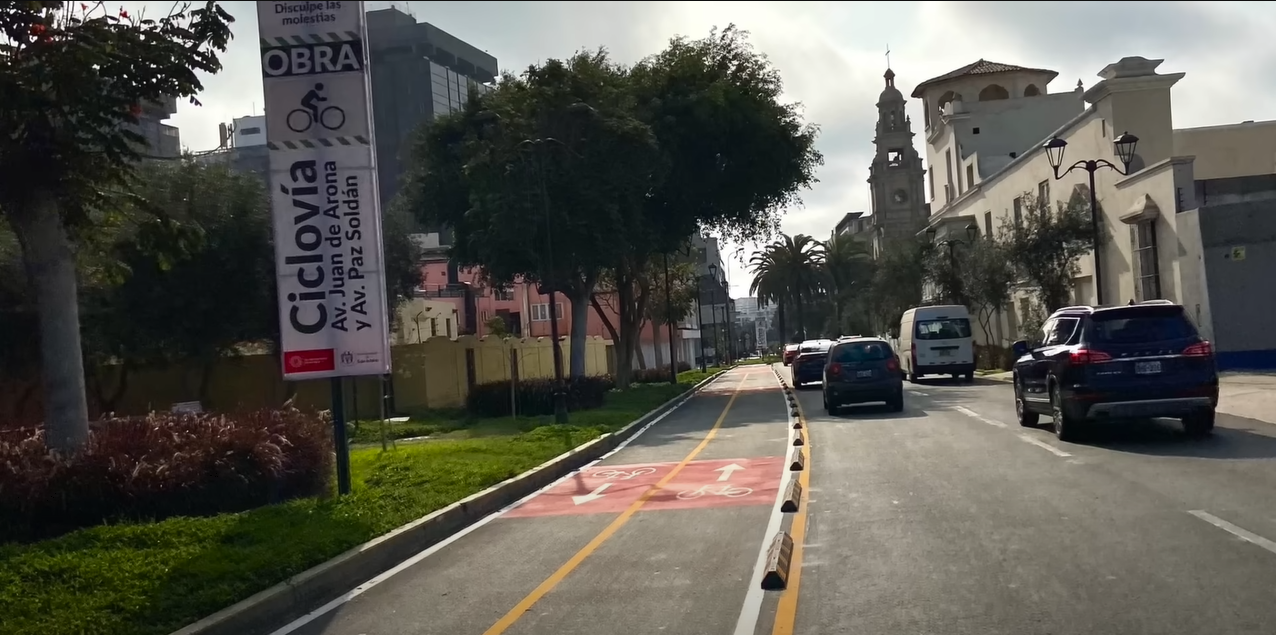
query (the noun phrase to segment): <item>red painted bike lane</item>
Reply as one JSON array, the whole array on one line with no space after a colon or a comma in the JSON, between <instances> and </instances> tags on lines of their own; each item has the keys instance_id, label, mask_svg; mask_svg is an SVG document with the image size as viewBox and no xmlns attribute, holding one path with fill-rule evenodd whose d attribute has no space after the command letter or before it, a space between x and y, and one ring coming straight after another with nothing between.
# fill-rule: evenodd
<instances>
[{"instance_id":1,"label":"red painted bike lane","mask_svg":"<svg viewBox=\"0 0 1276 635\"><path fill-rule=\"evenodd\" d=\"M648 497L640 511L646 512L732 506L769 505L774 504L780 484L782 456L691 461L684 466L673 479ZM626 465L599 465L584 469L506 514L507 518L578 515L622 512L669 474L679 464L674 462Z\"/></svg>"}]
</instances>

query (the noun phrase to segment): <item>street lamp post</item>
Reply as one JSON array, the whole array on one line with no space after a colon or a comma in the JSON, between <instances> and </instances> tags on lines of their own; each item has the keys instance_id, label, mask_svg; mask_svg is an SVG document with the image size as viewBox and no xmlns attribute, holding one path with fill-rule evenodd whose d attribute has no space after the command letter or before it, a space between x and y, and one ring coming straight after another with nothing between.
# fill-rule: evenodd
<instances>
[{"instance_id":1,"label":"street lamp post","mask_svg":"<svg viewBox=\"0 0 1276 635\"><path fill-rule=\"evenodd\" d=\"M702 373L706 371L705 347L704 330L703 310L701 298L701 286L699 274L697 270L696 275L696 307L697 327L699 346L699 365Z\"/></svg>"},{"instance_id":2,"label":"street lamp post","mask_svg":"<svg viewBox=\"0 0 1276 635\"><path fill-rule=\"evenodd\" d=\"M548 313L552 341L551 345L555 377L554 404L556 422L561 424L568 421L564 372L558 320L556 282L553 275L553 228L545 172L545 153L550 143L556 145L579 158L583 158L563 141L550 137L523 140L516 145L517 149L532 148L536 157L537 177L546 226L546 280L549 284L543 284L543 290L548 296ZM497 113L487 109L475 114L473 121L481 128L500 123L502 117ZM574 116L593 116L597 114L594 108L582 102L577 102L567 106L567 112Z\"/></svg>"},{"instance_id":3,"label":"street lamp post","mask_svg":"<svg viewBox=\"0 0 1276 635\"><path fill-rule=\"evenodd\" d=\"M1077 168L1087 171L1088 177L1091 227L1093 235L1093 259L1096 302L1100 306L1104 305L1103 281L1099 249L1100 229L1095 182L1095 173L1102 168L1110 169L1121 175L1128 175L1139 138L1125 131L1113 141L1115 154L1122 163L1122 168L1104 159L1082 160L1078 161L1064 171L1060 171L1067 142L1059 137L1052 137L1041 147L1045 150L1056 181Z\"/></svg>"},{"instance_id":4,"label":"street lamp post","mask_svg":"<svg viewBox=\"0 0 1276 635\"><path fill-rule=\"evenodd\" d=\"M714 332L715 356L720 363L723 356L723 352L720 340L720 330L716 313L718 294L716 288L711 291L714 300L711 304L712 320ZM709 275L716 287L721 284L718 275L719 268L714 264L708 264Z\"/></svg>"},{"instance_id":5,"label":"street lamp post","mask_svg":"<svg viewBox=\"0 0 1276 635\"><path fill-rule=\"evenodd\" d=\"M947 246L949 262L952 273L954 286L959 286L961 280L956 271L955 247L959 245L973 245L978 238L978 227L972 223L966 226L967 242L954 238L936 241L936 231L933 227L926 231L928 242L934 246ZM958 296L963 295L958 288L947 289L950 301L955 303L959 302Z\"/></svg>"},{"instance_id":6,"label":"street lamp post","mask_svg":"<svg viewBox=\"0 0 1276 635\"><path fill-rule=\"evenodd\" d=\"M731 301L729 290L729 284L725 272L723 272L722 284L724 289L724 321L726 330L727 354L727 362L732 363L735 358L734 344L732 324L732 317L730 309Z\"/></svg>"},{"instance_id":7,"label":"street lamp post","mask_svg":"<svg viewBox=\"0 0 1276 635\"><path fill-rule=\"evenodd\" d=\"M669 342L669 358L671 384L677 384L678 375L675 351L673 315L671 293L671 288L668 253L665 253L663 259L664 273L665 302L667 330Z\"/></svg>"}]
</instances>

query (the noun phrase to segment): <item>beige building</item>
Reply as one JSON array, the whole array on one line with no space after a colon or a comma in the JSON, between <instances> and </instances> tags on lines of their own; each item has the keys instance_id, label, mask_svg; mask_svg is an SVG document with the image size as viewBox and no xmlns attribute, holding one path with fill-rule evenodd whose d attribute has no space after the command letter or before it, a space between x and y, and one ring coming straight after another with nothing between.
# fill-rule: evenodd
<instances>
[{"instance_id":1,"label":"beige building","mask_svg":"<svg viewBox=\"0 0 1276 635\"><path fill-rule=\"evenodd\" d=\"M1174 130L1171 89L1185 73L1157 73L1162 61L1129 56L1104 68L1096 85L1052 94L1045 89L1057 73L982 60L919 85L912 95L924 104L932 215L927 227L940 240L948 236L961 240L972 223L986 236L1024 213L1025 192L1041 200L1064 201L1077 197L1088 204L1090 174L1079 168L1057 179L1042 144L1055 137L1066 142L1060 173L1078 161L1103 160L1121 168L1113 140L1126 132L1139 138L1126 175L1106 167L1094 173L1102 234L1108 238L1100 248L1101 280L1095 280L1092 256L1082 256L1074 283L1074 301L1079 304L1096 304L1096 284L1101 286L1105 305L1162 297L1185 305L1222 353L1234 353L1224 365L1259 366L1276 365L1276 338L1248 317L1258 308L1240 306L1258 296L1271 297L1276 265L1276 121ZM993 332L1003 346L1023 335L1018 326L1028 306L1028 292L1021 291L1013 308L995 317Z\"/></svg>"}]
</instances>

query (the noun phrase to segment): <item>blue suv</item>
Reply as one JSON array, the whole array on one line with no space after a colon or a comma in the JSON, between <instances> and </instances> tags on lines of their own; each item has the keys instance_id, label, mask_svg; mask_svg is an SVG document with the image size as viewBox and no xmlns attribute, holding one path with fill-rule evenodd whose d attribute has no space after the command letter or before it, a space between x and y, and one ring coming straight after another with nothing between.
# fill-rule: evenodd
<instances>
[{"instance_id":1,"label":"blue suv","mask_svg":"<svg viewBox=\"0 0 1276 635\"><path fill-rule=\"evenodd\" d=\"M1025 427L1036 426L1040 415L1050 415L1059 440L1074 441L1086 426L1110 420L1161 417L1180 418L1188 435L1204 436L1212 433L1220 387L1212 345L1201 337L1182 306L1162 299L1132 305L1111 307L1074 306L1056 310L1046 321L1034 342L1020 341L1013 344L1017 360L1013 367L1014 397L1018 422Z\"/></svg>"}]
</instances>

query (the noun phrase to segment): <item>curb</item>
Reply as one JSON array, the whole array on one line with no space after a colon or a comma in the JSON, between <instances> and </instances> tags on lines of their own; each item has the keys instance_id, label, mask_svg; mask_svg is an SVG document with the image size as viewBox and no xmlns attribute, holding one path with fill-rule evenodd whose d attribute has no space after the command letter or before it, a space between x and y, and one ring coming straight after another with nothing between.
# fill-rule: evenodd
<instances>
[{"instance_id":1,"label":"curb","mask_svg":"<svg viewBox=\"0 0 1276 635\"><path fill-rule=\"evenodd\" d=\"M634 435L652 420L676 408L724 374L728 368L704 380L619 430L602 436L569 451L529 471L504 481L353 548L346 552L174 632L169 635L250 635L270 632L340 596L424 550L450 537L478 521L530 495L603 455Z\"/></svg>"},{"instance_id":2,"label":"curb","mask_svg":"<svg viewBox=\"0 0 1276 635\"><path fill-rule=\"evenodd\" d=\"M976 375L977 378L1006 383L1010 383L1013 381L1011 375L1007 374L997 373L998 374Z\"/></svg>"}]
</instances>

